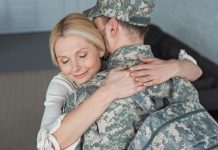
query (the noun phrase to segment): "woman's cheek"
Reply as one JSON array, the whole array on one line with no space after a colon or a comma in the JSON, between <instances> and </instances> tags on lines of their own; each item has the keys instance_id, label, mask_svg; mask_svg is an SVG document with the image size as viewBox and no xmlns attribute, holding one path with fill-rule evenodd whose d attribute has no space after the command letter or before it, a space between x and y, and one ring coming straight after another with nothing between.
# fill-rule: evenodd
<instances>
[{"instance_id":1,"label":"woman's cheek","mask_svg":"<svg viewBox=\"0 0 218 150\"><path fill-rule=\"evenodd\" d=\"M66 75L70 74L71 72L71 66L66 64L62 64L60 67L61 71Z\"/></svg>"}]
</instances>

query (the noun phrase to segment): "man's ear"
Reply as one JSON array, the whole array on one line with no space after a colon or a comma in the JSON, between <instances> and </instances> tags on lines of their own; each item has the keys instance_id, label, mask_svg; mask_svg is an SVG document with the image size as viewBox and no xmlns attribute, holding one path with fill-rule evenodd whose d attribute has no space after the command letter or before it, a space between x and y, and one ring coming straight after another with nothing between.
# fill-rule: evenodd
<instances>
[{"instance_id":1,"label":"man's ear","mask_svg":"<svg viewBox=\"0 0 218 150\"><path fill-rule=\"evenodd\" d=\"M112 18L111 18L108 23L109 24L110 34L112 37L116 36L118 32L118 21L116 19Z\"/></svg>"}]
</instances>

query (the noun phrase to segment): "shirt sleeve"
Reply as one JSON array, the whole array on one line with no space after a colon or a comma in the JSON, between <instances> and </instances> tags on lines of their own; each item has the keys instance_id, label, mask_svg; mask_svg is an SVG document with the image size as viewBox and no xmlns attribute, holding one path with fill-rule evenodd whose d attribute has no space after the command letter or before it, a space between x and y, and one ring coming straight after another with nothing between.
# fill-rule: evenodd
<instances>
[{"instance_id":1,"label":"shirt sleeve","mask_svg":"<svg viewBox=\"0 0 218 150\"><path fill-rule=\"evenodd\" d=\"M51 131L56 121L62 113L62 107L64 104L66 100L72 92L73 91L73 87L68 80L68 79L60 74L59 74L53 78L50 83L48 87L46 95L46 99L44 103L45 108L41 124L41 128L47 128Z\"/></svg>"},{"instance_id":2,"label":"shirt sleeve","mask_svg":"<svg viewBox=\"0 0 218 150\"><path fill-rule=\"evenodd\" d=\"M52 134L60 127L62 121L66 114L61 115L57 120L56 119L58 125L56 126L56 130L54 127L54 129L49 131L49 130L45 128L41 128L38 133L37 138L37 149L40 150L60 150L60 146L56 139ZM75 150L76 147L80 141L80 137L75 143L71 145L67 148L65 149L68 150Z\"/></svg>"},{"instance_id":3,"label":"shirt sleeve","mask_svg":"<svg viewBox=\"0 0 218 150\"><path fill-rule=\"evenodd\" d=\"M187 54L187 52L183 49L181 49L179 55L178 59L181 60L187 59L188 60L197 65L197 61L191 56Z\"/></svg>"},{"instance_id":4,"label":"shirt sleeve","mask_svg":"<svg viewBox=\"0 0 218 150\"><path fill-rule=\"evenodd\" d=\"M66 98L68 98L71 93L72 93L73 89L74 88L72 84L64 75L60 73L52 79L49 85L46 95L46 99L44 103L45 108L42 120L41 125L40 131L38 132L37 139L37 149L42 150L53 149L57 150L60 149L58 142L52 134L59 128L65 115L62 115L62 111L61 110L63 105L64 105ZM73 146L76 147L78 142L77 142L70 146L72 148L69 150L73 150L74 148L72 149Z\"/></svg>"}]
</instances>

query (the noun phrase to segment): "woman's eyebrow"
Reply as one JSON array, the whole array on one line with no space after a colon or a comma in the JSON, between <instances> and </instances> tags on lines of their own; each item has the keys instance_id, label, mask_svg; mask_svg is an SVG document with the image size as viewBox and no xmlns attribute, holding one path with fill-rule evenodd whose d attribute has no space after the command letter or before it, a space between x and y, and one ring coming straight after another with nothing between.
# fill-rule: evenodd
<instances>
[{"instance_id":1,"label":"woman's eyebrow","mask_svg":"<svg viewBox=\"0 0 218 150\"><path fill-rule=\"evenodd\" d=\"M57 58L68 58L65 56L57 56Z\"/></svg>"}]
</instances>

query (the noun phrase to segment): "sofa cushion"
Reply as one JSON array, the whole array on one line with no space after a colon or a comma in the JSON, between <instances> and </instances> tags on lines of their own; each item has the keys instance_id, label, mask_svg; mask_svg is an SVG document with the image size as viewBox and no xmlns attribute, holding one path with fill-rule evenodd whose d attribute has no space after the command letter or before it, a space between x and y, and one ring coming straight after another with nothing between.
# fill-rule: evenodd
<instances>
[{"instance_id":1,"label":"sofa cushion","mask_svg":"<svg viewBox=\"0 0 218 150\"><path fill-rule=\"evenodd\" d=\"M214 118L215 116L218 117L218 113L215 114L215 110L217 113L218 97L218 88L213 88L215 89L205 90L200 90L199 93L200 103L208 110L214 113Z\"/></svg>"},{"instance_id":2,"label":"sofa cushion","mask_svg":"<svg viewBox=\"0 0 218 150\"><path fill-rule=\"evenodd\" d=\"M208 90L212 89L215 82L215 77L204 77L206 78L202 78L197 80L193 82L193 84L197 89L198 90Z\"/></svg>"}]
</instances>

